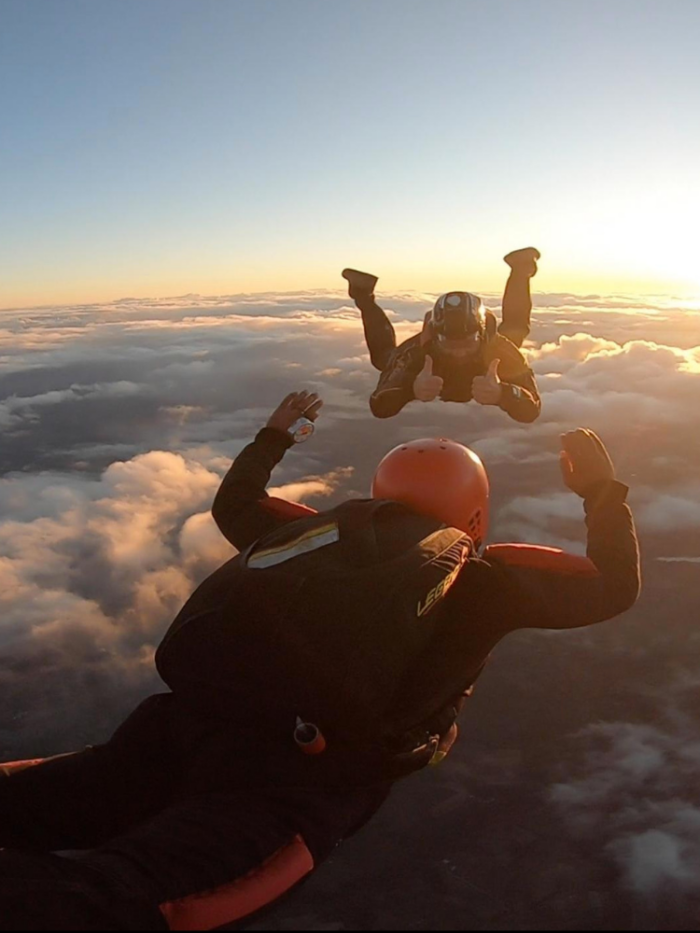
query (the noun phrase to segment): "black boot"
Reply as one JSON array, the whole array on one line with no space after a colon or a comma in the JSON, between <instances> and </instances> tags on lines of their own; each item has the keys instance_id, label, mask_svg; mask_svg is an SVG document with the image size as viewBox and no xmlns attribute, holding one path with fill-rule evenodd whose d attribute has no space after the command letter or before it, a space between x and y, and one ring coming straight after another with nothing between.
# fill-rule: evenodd
<instances>
[{"instance_id":1,"label":"black boot","mask_svg":"<svg viewBox=\"0 0 700 933\"><path fill-rule=\"evenodd\" d=\"M537 262L540 258L540 253L535 247L527 247L510 252L504 257L504 261L514 270L522 270L530 277L534 276L537 272Z\"/></svg>"},{"instance_id":2,"label":"black boot","mask_svg":"<svg viewBox=\"0 0 700 933\"><path fill-rule=\"evenodd\" d=\"M349 282L349 296L354 300L364 297L372 296L379 277L360 271L346 268L342 272L342 276Z\"/></svg>"}]
</instances>

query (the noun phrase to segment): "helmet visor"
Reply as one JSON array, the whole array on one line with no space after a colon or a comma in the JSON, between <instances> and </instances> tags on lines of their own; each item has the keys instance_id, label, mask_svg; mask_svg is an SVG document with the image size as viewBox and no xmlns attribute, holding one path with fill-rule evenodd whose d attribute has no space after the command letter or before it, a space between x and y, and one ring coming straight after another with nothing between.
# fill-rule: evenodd
<instances>
[{"instance_id":1,"label":"helmet visor","mask_svg":"<svg viewBox=\"0 0 700 933\"><path fill-rule=\"evenodd\" d=\"M437 334L437 343L441 354L458 358L466 358L476 355L479 351L481 344L480 333L473 333L466 336L452 338Z\"/></svg>"}]
</instances>

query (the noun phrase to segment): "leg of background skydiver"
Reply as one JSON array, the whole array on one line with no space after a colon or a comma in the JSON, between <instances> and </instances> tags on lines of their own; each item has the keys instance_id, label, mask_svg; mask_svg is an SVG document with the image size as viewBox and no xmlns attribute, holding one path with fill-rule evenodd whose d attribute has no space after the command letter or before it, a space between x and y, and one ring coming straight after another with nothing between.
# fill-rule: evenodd
<instances>
[{"instance_id":1,"label":"leg of background skydiver","mask_svg":"<svg viewBox=\"0 0 700 933\"><path fill-rule=\"evenodd\" d=\"M342 274L349 284L349 294L361 312L366 342L369 350L372 365L381 372L386 368L390 355L396 346L395 331L385 312L375 301L374 288L378 280L376 276L351 269L344 269Z\"/></svg>"},{"instance_id":2,"label":"leg of background skydiver","mask_svg":"<svg viewBox=\"0 0 700 933\"><path fill-rule=\"evenodd\" d=\"M505 288L502 305L502 320L498 329L501 334L511 340L517 347L521 347L530 332L530 318L532 306L530 290L530 278L536 274L537 264L540 254L535 248L529 247L511 252L504 257L504 261L512 268Z\"/></svg>"},{"instance_id":3,"label":"leg of background skydiver","mask_svg":"<svg viewBox=\"0 0 700 933\"><path fill-rule=\"evenodd\" d=\"M177 800L159 814L99 848L74 859L12 851L0 853L0 930L21 929L131 930L211 929L237 922L266 907L304 880L338 845L376 812L388 793L387 785L346 791L283 789L215 793Z\"/></svg>"}]
</instances>

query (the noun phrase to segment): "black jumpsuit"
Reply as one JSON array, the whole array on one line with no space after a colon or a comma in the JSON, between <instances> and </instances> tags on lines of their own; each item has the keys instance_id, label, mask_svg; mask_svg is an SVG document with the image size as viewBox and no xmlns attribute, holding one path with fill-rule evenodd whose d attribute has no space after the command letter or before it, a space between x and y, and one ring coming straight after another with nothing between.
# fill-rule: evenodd
<instances>
[{"instance_id":1,"label":"black jumpsuit","mask_svg":"<svg viewBox=\"0 0 700 933\"><path fill-rule=\"evenodd\" d=\"M519 269L512 269L503 297L501 322L497 325L492 312L487 312L488 325L477 356L463 360L452 359L431 342L424 347L419 333L397 346L394 328L385 312L377 303L373 295L357 294L354 301L361 313L366 341L372 364L381 373L377 386L370 398L370 409L377 418L393 417L408 403L415 399L413 384L424 365L427 353L433 358L433 374L444 379L439 398L443 401L468 402L472 399L472 383L474 378L485 374L491 361L496 358L500 359L499 374L503 388L499 407L514 420L523 423L531 423L540 416L541 402L534 374L520 349L530 332L532 303L530 292L530 277Z\"/></svg>"}]
</instances>

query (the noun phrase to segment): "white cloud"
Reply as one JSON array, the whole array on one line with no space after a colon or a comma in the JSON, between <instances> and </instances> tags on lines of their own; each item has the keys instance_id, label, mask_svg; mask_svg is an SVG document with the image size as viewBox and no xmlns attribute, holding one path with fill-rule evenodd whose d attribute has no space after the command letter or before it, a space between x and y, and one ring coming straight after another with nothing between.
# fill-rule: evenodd
<instances>
[{"instance_id":1,"label":"white cloud","mask_svg":"<svg viewBox=\"0 0 700 933\"><path fill-rule=\"evenodd\" d=\"M602 723L588 727L580 736L587 749L586 774L568 784L555 784L549 795L566 820L578 832L597 837L605 851L618 865L623 885L638 895L646 897L700 894L700 811L693 792L700 777L700 744L689 723L672 717L661 726L625 723Z\"/></svg>"},{"instance_id":2,"label":"white cloud","mask_svg":"<svg viewBox=\"0 0 700 933\"><path fill-rule=\"evenodd\" d=\"M338 486L349 478L353 472L353 467L346 467L335 470L324 476L310 477L298 482L289 483L281 486L270 486L268 490L270 495L286 499L290 501L300 503L309 498L316 496L328 496L334 493Z\"/></svg>"},{"instance_id":3,"label":"white cloud","mask_svg":"<svg viewBox=\"0 0 700 933\"><path fill-rule=\"evenodd\" d=\"M73 384L69 389L48 391L34 396L11 396L0 402L0 425L7 426L15 425L25 418L32 418L34 409L89 399L122 398L143 395L145 387L126 380L111 383L88 385Z\"/></svg>"},{"instance_id":4,"label":"white cloud","mask_svg":"<svg viewBox=\"0 0 700 933\"><path fill-rule=\"evenodd\" d=\"M638 512L638 519L641 526L652 532L678 532L688 529L698 530L698 542L700 546L700 484L691 484L685 487L680 487L672 494L660 494L651 490L647 491L648 499Z\"/></svg>"},{"instance_id":5,"label":"white cloud","mask_svg":"<svg viewBox=\"0 0 700 933\"><path fill-rule=\"evenodd\" d=\"M24 658L20 666L33 671L31 658L49 658L53 690L105 665L131 685L132 691L153 681L152 654L166 627L200 581L236 553L214 524L209 507L229 461L207 452L206 465L168 451L153 451L109 466L98 480L86 481L56 474L33 476L16 475L0 481L0 501L5 519L0 523L0 645L6 657L5 673L0 675L0 689L5 681L5 698L27 691L22 702L32 710L25 718L37 727L49 714L35 707L29 693L37 687L30 673L23 688L23 678L13 673L13 658ZM329 496L353 470L342 468L324 475L312 476L279 487L276 492L296 501L315 496ZM53 715L80 718L85 712L69 707L56 697ZM103 684L112 690L111 679Z\"/></svg>"},{"instance_id":6,"label":"white cloud","mask_svg":"<svg viewBox=\"0 0 700 933\"><path fill-rule=\"evenodd\" d=\"M659 561L669 563L700 563L700 556L683 556L677 557L657 557L656 559Z\"/></svg>"}]
</instances>

